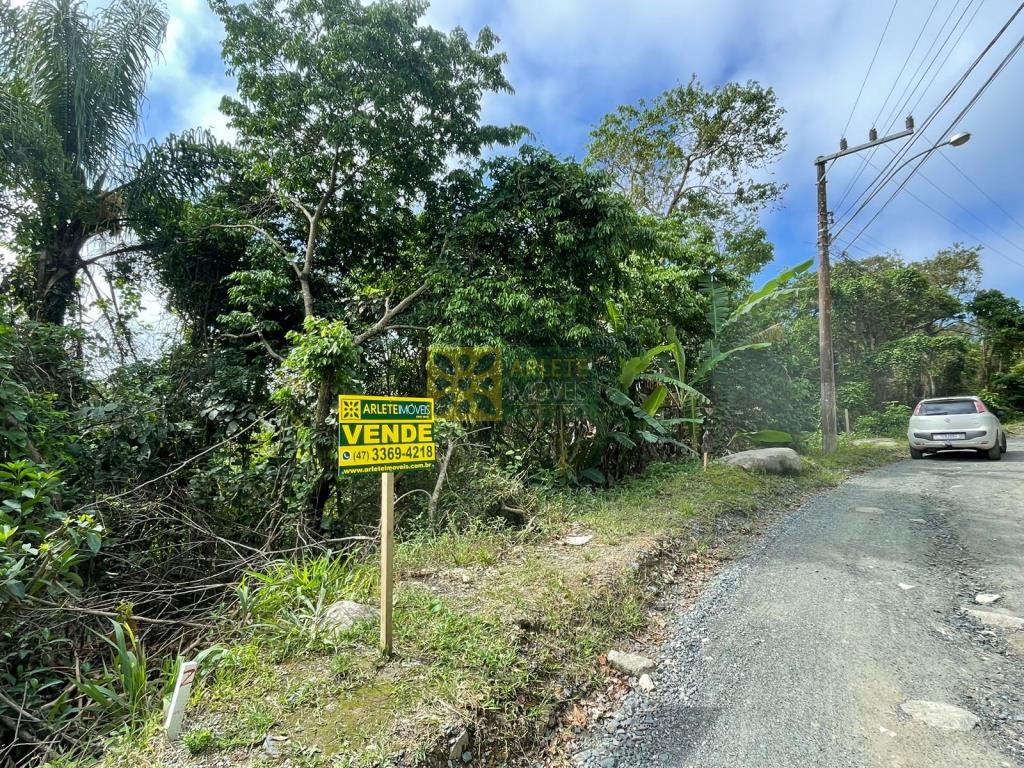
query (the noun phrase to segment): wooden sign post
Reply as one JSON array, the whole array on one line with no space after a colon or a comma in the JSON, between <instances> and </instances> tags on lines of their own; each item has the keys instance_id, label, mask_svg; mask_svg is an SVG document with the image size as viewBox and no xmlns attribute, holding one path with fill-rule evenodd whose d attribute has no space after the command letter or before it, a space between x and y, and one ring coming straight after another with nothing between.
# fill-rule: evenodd
<instances>
[{"instance_id":1,"label":"wooden sign post","mask_svg":"<svg viewBox=\"0 0 1024 768\"><path fill-rule=\"evenodd\" d=\"M405 398L359 395L339 395L339 474L381 473L381 566L380 645L383 653L390 655L393 645L395 486L395 471L432 468L435 459L434 428L434 401L429 398Z\"/></svg>"},{"instance_id":2,"label":"wooden sign post","mask_svg":"<svg viewBox=\"0 0 1024 768\"><path fill-rule=\"evenodd\" d=\"M381 581L380 598L381 602L380 613L380 646L383 653L390 656L393 646L393 590L394 506L395 477L393 472L383 472L382 476L381 493Z\"/></svg>"}]
</instances>

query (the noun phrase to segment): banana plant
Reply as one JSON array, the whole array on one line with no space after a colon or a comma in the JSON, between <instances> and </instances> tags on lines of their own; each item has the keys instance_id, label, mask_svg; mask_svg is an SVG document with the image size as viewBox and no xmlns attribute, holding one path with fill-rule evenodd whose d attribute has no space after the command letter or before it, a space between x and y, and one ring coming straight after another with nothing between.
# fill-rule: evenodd
<instances>
[{"instance_id":1,"label":"banana plant","mask_svg":"<svg viewBox=\"0 0 1024 768\"><path fill-rule=\"evenodd\" d=\"M769 348L773 341L753 341L722 351L720 347L720 342L726 331L743 317L747 316L757 307L769 301L798 292L801 288L789 285L790 281L810 268L814 260L808 260L783 271L768 281L759 289L747 295L735 306L731 308L728 292L723 286L715 283L713 275L701 280L702 287L708 298L707 318L713 334L707 343L707 354L693 377L693 383L703 383L723 361L742 351ZM763 337L768 334L763 330L759 335Z\"/></svg>"}]
</instances>

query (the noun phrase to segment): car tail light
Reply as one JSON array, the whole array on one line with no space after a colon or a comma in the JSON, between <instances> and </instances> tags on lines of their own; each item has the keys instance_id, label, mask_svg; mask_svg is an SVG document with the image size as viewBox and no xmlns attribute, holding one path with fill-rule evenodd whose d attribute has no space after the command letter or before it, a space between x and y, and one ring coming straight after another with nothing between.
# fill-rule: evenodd
<instances>
[{"instance_id":1,"label":"car tail light","mask_svg":"<svg viewBox=\"0 0 1024 768\"><path fill-rule=\"evenodd\" d=\"M975 400L976 413L983 413L987 411L987 409L983 402L979 400Z\"/></svg>"},{"instance_id":2,"label":"car tail light","mask_svg":"<svg viewBox=\"0 0 1024 768\"><path fill-rule=\"evenodd\" d=\"M916 406L913 412L914 417L915 416L919 416L921 412L923 404L923 402L919 402Z\"/></svg>"}]
</instances>

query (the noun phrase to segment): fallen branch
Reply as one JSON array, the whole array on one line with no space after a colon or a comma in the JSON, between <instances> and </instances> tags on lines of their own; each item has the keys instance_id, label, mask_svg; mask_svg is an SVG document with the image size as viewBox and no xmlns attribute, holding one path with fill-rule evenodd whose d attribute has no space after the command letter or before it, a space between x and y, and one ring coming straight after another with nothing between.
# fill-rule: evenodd
<instances>
[{"instance_id":1,"label":"fallen branch","mask_svg":"<svg viewBox=\"0 0 1024 768\"><path fill-rule=\"evenodd\" d=\"M53 612L71 612L113 619L120 619L122 615L111 611L107 611L76 606L60 605L33 597L33 602L40 603ZM175 626L184 626L197 629L214 629L213 625L185 620L167 619L141 616L133 614L130 618L134 621L144 623Z\"/></svg>"}]
</instances>

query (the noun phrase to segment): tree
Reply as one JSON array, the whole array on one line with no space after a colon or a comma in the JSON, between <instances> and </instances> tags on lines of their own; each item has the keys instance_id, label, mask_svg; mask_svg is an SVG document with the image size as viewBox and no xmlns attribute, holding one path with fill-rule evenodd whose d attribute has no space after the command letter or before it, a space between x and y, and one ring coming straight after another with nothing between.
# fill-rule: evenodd
<instances>
[{"instance_id":1,"label":"tree","mask_svg":"<svg viewBox=\"0 0 1024 768\"><path fill-rule=\"evenodd\" d=\"M480 186L452 231L444 276L436 300L433 333L437 340L451 344L592 349L601 346L601 328L607 300L625 284L627 264L632 256L650 259L657 246L656 233L622 196L608 189L606 178L571 161L562 161L545 151L527 147L516 157L500 157L487 165L488 186Z\"/></svg>"},{"instance_id":2,"label":"tree","mask_svg":"<svg viewBox=\"0 0 1024 768\"><path fill-rule=\"evenodd\" d=\"M251 234L247 267L236 272L231 296L240 309L234 316L240 334L257 336L289 370L299 373L316 389L312 406L317 474L310 487L310 528L317 529L335 476L330 411L339 383L343 383L353 351L380 336L430 288L430 268L446 245L443 239L433 241L419 230L422 209L429 206L450 161L477 157L485 146L515 142L523 131L480 124L480 101L485 92L511 90L501 71L506 57L493 51L498 41L486 27L473 43L461 28L447 34L419 22L427 4L414 0L385 0L367 5L355 0L277 3L263 0L235 5L219 0L212 5L225 25L224 58L238 81L238 98L224 98L222 108L238 133L238 144L246 159L246 180L264 189L243 217L220 224ZM303 324L288 337L289 350L274 351L265 334L281 330L266 310L278 312L289 290Z\"/></svg>"},{"instance_id":3,"label":"tree","mask_svg":"<svg viewBox=\"0 0 1024 768\"><path fill-rule=\"evenodd\" d=\"M940 250L935 256L917 264L933 285L947 291L961 301L965 301L979 289L982 271L980 261L981 246L965 247L959 242L948 248Z\"/></svg>"},{"instance_id":4,"label":"tree","mask_svg":"<svg viewBox=\"0 0 1024 768\"><path fill-rule=\"evenodd\" d=\"M730 83L707 90L695 77L685 86L679 85L664 92L649 104L642 99L637 105L624 105L606 116L591 134L587 162L609 172L617 185L639 210L667 221L678 218L698 220L715 225L722 251L731 245L751 245L751 240L763 240L763 232L753 222L757 211L779 199L784 187L767 179L767 170L785 148L786 133L780 122L783 114L773 91L751 80L748 84ZM748 249L747 262L740 264L744 275L751 275L772 259L771 246Z\"/></svg>"},{"instance_id":5,"label":"tree","mask_svg":"<svg viewBox=\"0 0 1024 768\"><path fill-rule=\"evenodd\" d=\"M857 262L837 261L832 272L833 330L840 408L849 408L853 416L873 411L889 400L901 400L908 403L925 396L962 389L972 350L963 321L964 306L958 296L976 278L976 250L954 245L928 260L906 263L895 253L870 257ZM788 338L784 346L790 374L812 381L818 381L816 295L813 276L804 278L808 292L804 293L799 314L786 320Z\"/></svg>"},{"instance_id":6,"label":"tree","mask_svg":"<svg viewBox=\"0 0 1024 768\"><path fill-rule=\"evenodd\" d=\"M1001 374L1015 362L1024 349L1024 309L1016 298L1007 296L997 289L978 291L966 307L973 317L980 334L981 368L980 377L982 386L987 388L992 377Z\"/></svg>"},{"instance_id":7,"label":"tree","mask_svg":"<svg viewBox=\"0 0 1024 768\"><path fill-rule=\"evenodd\" d=\"M152 58L162 41L168 16L156 0L120 0L91 16L82 0L35 0L21 10L0 13L0 200L6 200L22 261L9 286L18 292L35 319L62 324L77 295L77 278L109 255L106 249L83 258L83 248L91 239L105 236L115 239L114 254L124 255L145 250L143 244L124 245L139 207L149 203L155 187L170 188L180 177L177 171L158 162L135 142L138 112ZM186 136L183 144L191 144L196 137ZM173 152L159 159L173 159Z\"/></svg>"}]
</instances>

